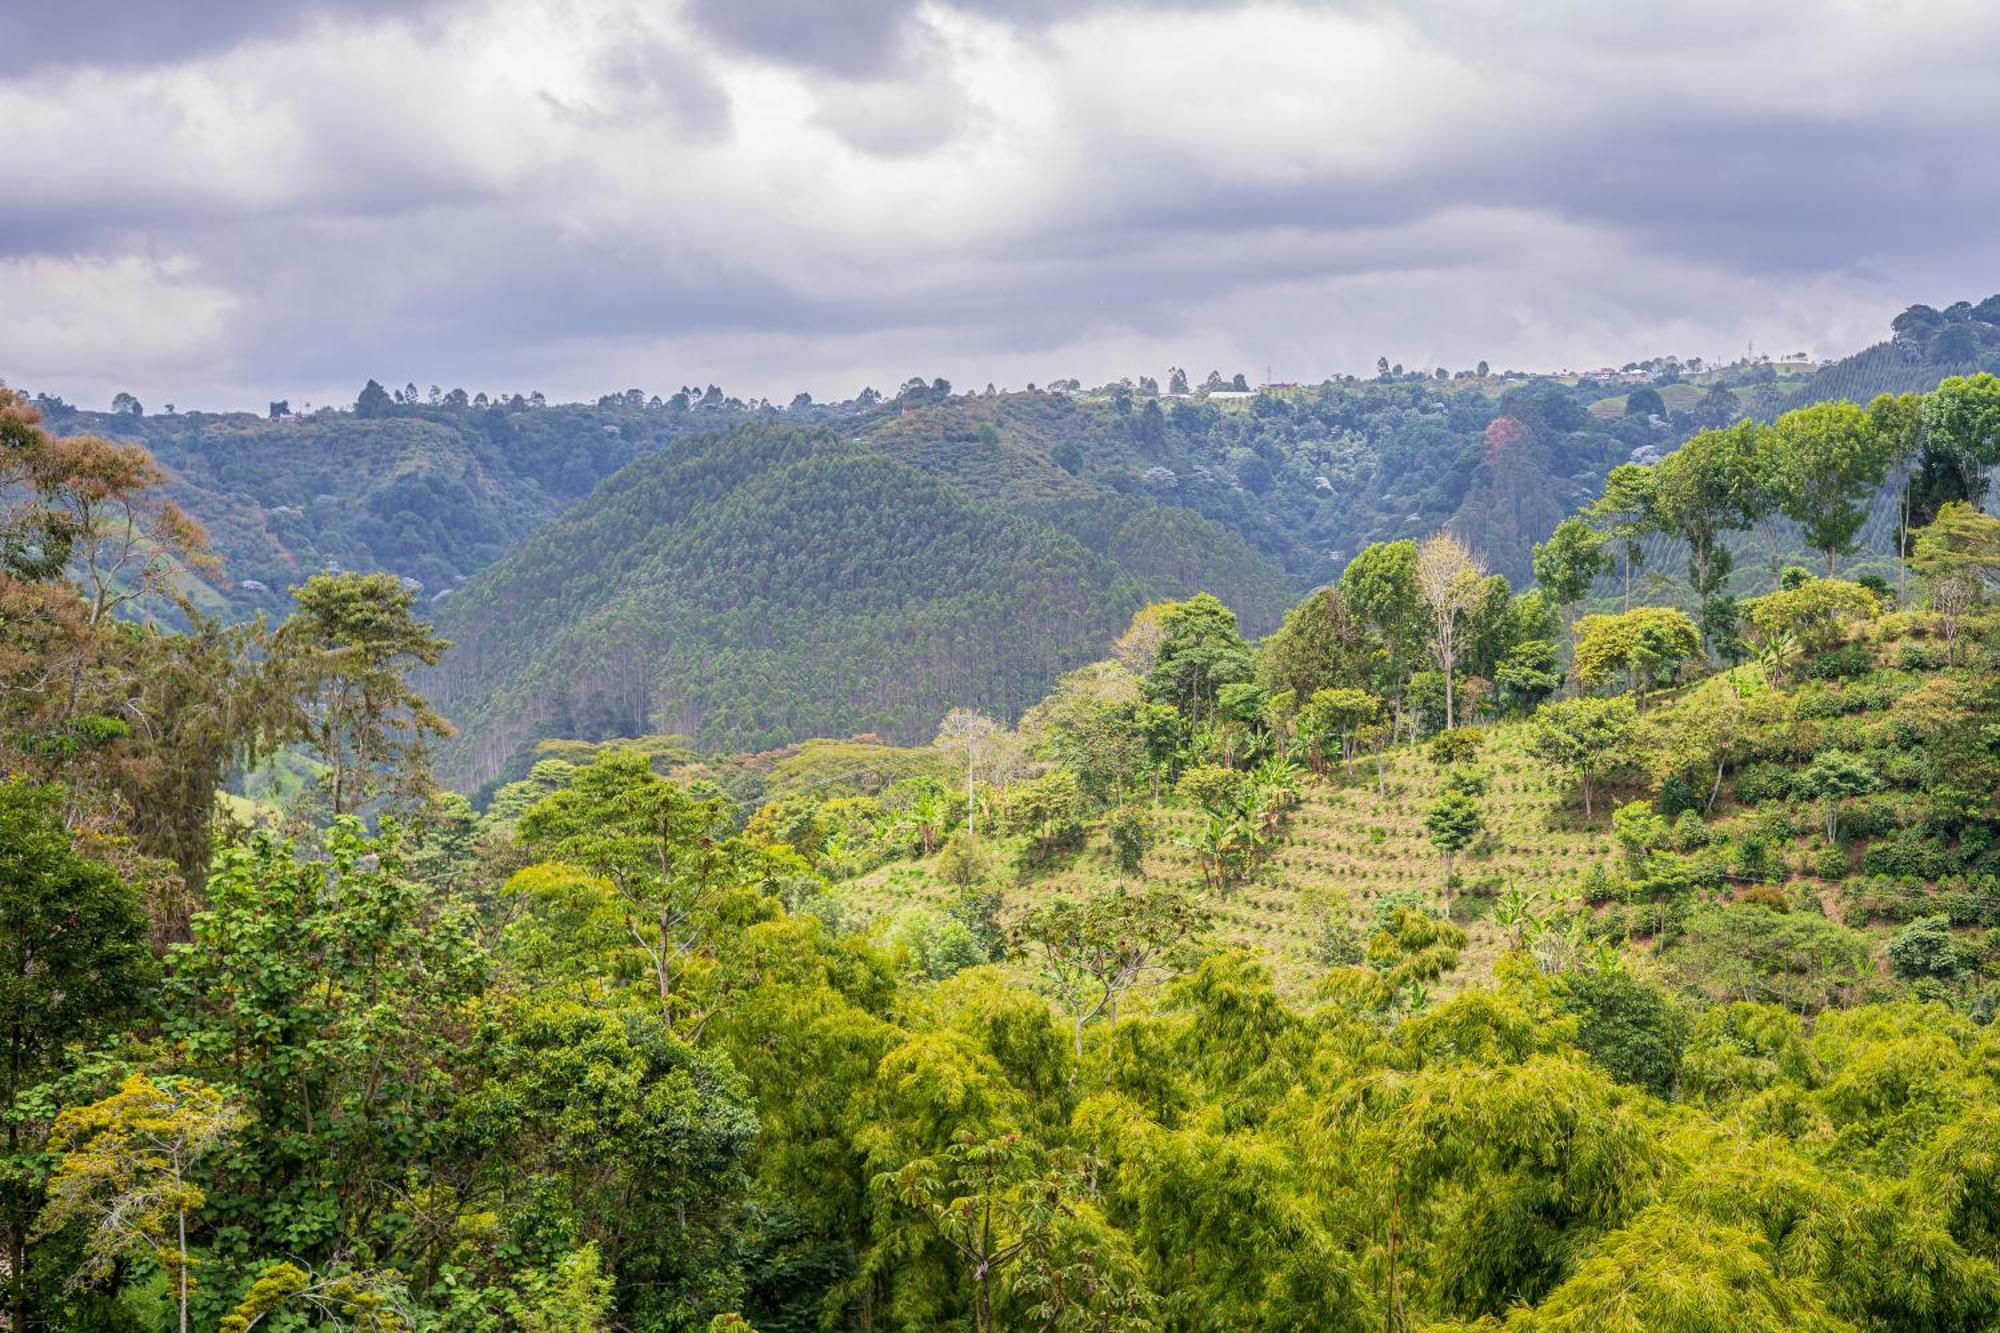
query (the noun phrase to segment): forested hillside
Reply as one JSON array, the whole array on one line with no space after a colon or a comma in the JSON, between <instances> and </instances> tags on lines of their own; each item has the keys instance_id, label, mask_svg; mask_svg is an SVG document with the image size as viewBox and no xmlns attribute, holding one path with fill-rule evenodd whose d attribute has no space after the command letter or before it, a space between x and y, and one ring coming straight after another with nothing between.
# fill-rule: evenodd
<instances>
[{"instance_id":1,"label":"forested hillside","mask_svg":"<svg viewBox=\"0 0 2000 1333\"><path fill-rule=\"evenodd\" d=\"M192 605L226 620L285 612L289 588L320 569L383 571L404 580L464 644L430 681L464 729L445 751L448 772L472 784L523 771L534 740L680 730L709 750L755 749L829 732L920 739L954 701L1013 717L1075 663L1101 651L1135 600L1215 590L1258 632L1296 595L1336 577L1367 545L1449 529L1518 587L1532 578L1529 552L1622 466L1652 464L1696 431L1828 399L1911 391L2000 360L1997 299L1899 315L1890 341L1827 367L1750 360L1719 368L1665 358L1580 376L1382 368L1377 377L1239 392L1218 374L1190 389L1184 377L1022 391L958 393L942 381L910 380L891 398L868 391L840 404L743 402L714 389L649 398L635 389L583 406L366 387L352 411L248 415L84 413L41 399L52 425L144 443L167 470L167 493L204 525L221 564L180 571ZM826 429L850 449L898 464L923 483L878 520L833 470L748 485L756 468L790 468L792 459L745 454L724 439L732 430ZM1779 512L1727 543L1740 584L1759 563L1806 558L1796 521ZM647 477L729 475L746 485L722 527ZM1649 531L1635 536L1635 571L1661 596L1688 585L1680 545ZM1862 524L1860 554L1891 568L1903 490L1885 477ZM943 584L918 578L927 540L955 553ZM771 566L748 602L728 574L754 563ZM987 651L987 626L1027 618L999 655ZM574 532L522 544L585 501ZM778 517L773 504L813 511L811 524ZM923 644L886 672L885 648ZM173 613L158 601L138 601L131 613ZM1010 549L966 551L964 543L1005 541ZM807 554L774 541L842 547ZM777 494L799 484L816 498Z\"/></svg>"},{"instance_id":2,"label":"forested hillside","mask_svg":"<svg viewBox=\"0 0 2000 1333\"><path fill-rule=\"evenodd\" d=\"M576 501L616 468L685 434L705 432L747 415L741 404L674 413L619 401L596 406L531 406L524 400L474 406L461 395L435 406L412 403L307 415L86 413L43 404L53 427L142 444L169 473L168 493L206 527L223 562L199 600L234 619L257 611L282 612L291 586L326 567L389 573L415 581L427 601L444 594Z\"/></svg>"},{"instance_id":3,"label":"forested hillside","mask_svg":"<svg viewBox=\"0 0 2000 1333\"><path fill-rule=\"evenodd\" d=\"M1072 515L1097 549L1053 525L971 497L911 467L822 431L757 426L633 464L572 513L537 535L445 606L439 625L458 647L433 676L435 697L465 736L452 770L476 784L491 780L541 736L597 738L655 730L683 732L710 749L760 749L813 734L879 733L896 740L925 739L954 701L1014 717L1063 672L1101 650L1146 600L1191 592L1210 578L1268 619L1283 605L1283 581L1223 529L1115 497L1094 534L1087 515ZM1127 570L1118 556L1159 540L1176 546Z\"/></svg>"},{"instance_id":4,"label":"forested hillside","mask_svg":"<svg viewBox=\"0 0 2000 1333\"><path fill-rule=\"evenodd\" d=\"M1526 557L1539 583L1522 592L1448 531L1369 545L1262 637L1207 591L1159 602L1087 542L837 433L761 426L643 460L453 600L501 670L616 707L621 668L672 700L741 670L797 710L822 691L880 701L905 678L1020 691L1019 722L954 708L923 744L826 739L720 756L673 734L548 741L481 809L437 783L432 754L449 725L415 683L453 657L403 580L355 571L305 580L282 621L224 626L184 599L210 554L143 450L46 432L24 399L0 399L0 1033L5 1035L0 1297L11 1328L533 1333L635 1330L1555 1330L1874 1333L1992 1328L2000 1318L2000 732L2000 521L1980 508L2000 452L2000 378L1973 374L1864 404L1827 402L1701 431L1656 464L1625 464ZM1898 493L1889 568L1857 573L1873 495ZM787 633L832 664L805 692L757 655ZM1773 514L1815 567L1737 559ZM1648 541L1674 552L1663 580L1625 577ZM187 632L121 615L144 600L176 605ZM281 755L293 783L224 798ZM1063 674L1039 697L1004 664ZM703 707L755 709L755 694L703 697ZM517 611L524 650L488 634Z\"/></svg>"}]
</instances>

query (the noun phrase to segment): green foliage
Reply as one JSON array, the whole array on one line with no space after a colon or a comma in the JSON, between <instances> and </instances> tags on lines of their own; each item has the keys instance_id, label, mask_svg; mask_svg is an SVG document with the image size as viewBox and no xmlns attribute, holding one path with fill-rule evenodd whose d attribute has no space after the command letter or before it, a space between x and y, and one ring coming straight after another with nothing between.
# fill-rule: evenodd
<instances>
[{"instance_id":1,"label":"green foliage","mask_svg":"<svg viewBox=\"0 0 2000 1333\"><path fill-rule=\"evenodd\" d=\"M1613 1078L1664 1098L1673 1098L1678 1085L1682 1049L1687 1037L1687 1017L1661 987L1641 980L1622 967L1595 971L1569 971L1557 977L1555 991L1560 1007L1578 1018L1577 1045Z\"/></svg>"},{"instance_id":2,"label":"green foliage","mask_svg":"<svg viewBox=\"0 0 2000 1333\"><path fill-rule=\"evenodd\" d=\"M1478 801L1470 795L1461 792L1447 791L1425 812L1424 825L1432 843L1445 856L1447 877L1449 878L1454 856L1472 843L1485 830L1485 817Z\"/></svg>"},{"instance_id":3,"label":"green foliage","mask_svg":"<svg viewBox=\"0 0 2000 1333\"><path fill-rule=\"evenodd\" d=\"M1898 975L1910 979L1933 977L1952 979L1969 969L1970 962L1951 935L1949 917L1932 915L1919 918L1898 931L1887 946L1887 954Z\"/></svg>"},{"instance_id":4,"label":"green foliage","mask_svg":"<svg viewBox=\"0 0 2000 1333\"><path fill-rule=\"evenodd\" d=\"M1670 607L1644 606L1615 615L1588 615L1577 621L1574 665L1578 678L1595 689L1622 672L1632 689L1640 693L1672 684L1684 664L1701 659L1703 652L1701 633L1685 613Z\"/></svg>"},{"instance_id":5,"label":"green foliage","mask_svg":"<svg viewBox=\"0 0 2000 1333\"><path fill-rule=\"evenodd\" d=\"M1870 945L1865 935L1812 914L1774 913L1762 907L1738 905L1697 909L1686 918L1680 938L1666 955L1679 983L1716 1003L1737 1000L1772 1002L1800 1012L1822 1009L1852 995L1870 974Z\"/></svg>"},{"instance_id":6,"label":"green foliage","mask_svg":"<svg viewBox=\"0 0 2000 1333\"><path fill-rule=\"evenodd\" d=\"M1558 701L1543 707L1532 721L1528 747L1535 756L1572 776L1581 787L1586 817L1591 813L1593 789L1598 778L1621 767L1628 759L1638 716L1629 697L1619 696L1607 699L1590 697Z\"/></svg>"},{"instance_id":7,"label":"green foliage","mask_svg":"<svg viewBox=\"0 0 2000 1333\"><path fill-rule=\"evenodd\" d=\"M1527 714L1562 687L1563 675L1555 644L1545 639L1527 639L1515 644L1496 665L1495 682L1499 686L1502 708L1517 714Z\"/></svg>"},{"instance_id":8,"label":"green foliage","mask_svg":"<svg viewBox=\"0 0 2000 1333\"><path fill-rule=\"evenodd\" d=\"M156 969L146 946L147 923L136 894L107 866L82 856L61 819L61 792L18 781L0 782L0 1032L9 1056L0 1066L0 1113L7 1125L8 1147L0 1183L0 1226L10 1253L22 1255L43 1194L35 1147L48 1124L24 1096L37 1085L59 1078L73 1068L80 1051L112 1035L138 1015L151 990ZM19 1310L40 1275L31 1271L10 1273L10 1306Z\"/></svg>"},{"instance_id":9,"label":"green foliage","mask_svg":"<svg viewBox=\"0 0 2000 1333\"><path fill-rule=\"evenodd\" d=\"M1195 722L1215 715L1219 691L1232 684L1247 683L1256 670L1253 654L1238 632L1236 616L1215 597L1203 593L1185 602L1169 604L1158 617L1163 636L1153 665L1145 680L1145 693L1153 702L1171 706Z\"/></svg>"},{"instance_id":10,"label":"green foliage","mask_svg":"<svg viewBox=\"0 0 2000 1333\"><path fill-rule=\"evenodd\" d=\"M1547 541L1534 547L1532 564L1535 581L1559 606L1570 607L1583 600L1606 565L1603 536L1580 517L1572 516L1559 523Z\"/></svg>"},{"instance_id":11,"label":"green foliage","mask_svg":"<svg viewBox=\"0 0 2000 1333\"><path fill-rule=\"evenodd\" d=\"M1771 482L1778 508L1801 527L1808 542L1825 555L1827 575L1833 575L1839 557L1850 553L1867 512L1864 502L1867 493L1883 481L1890 461L1890 445L1863 408L1851 403L1821 403L1780 415L1773 426Z\"/></svg>"}]
</instances>

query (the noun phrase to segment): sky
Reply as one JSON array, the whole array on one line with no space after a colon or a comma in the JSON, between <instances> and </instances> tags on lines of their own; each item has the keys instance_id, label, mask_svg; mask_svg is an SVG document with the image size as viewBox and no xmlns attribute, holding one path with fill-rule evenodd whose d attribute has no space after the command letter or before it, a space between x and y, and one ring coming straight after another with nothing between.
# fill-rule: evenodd
<instances>
[{"instance_id":1,"label":"sky","mask_svg":"<svg viewBox=\"0 0 2000 1333\"><path fill-rule=\"evenodd\" d=\"M8 0L0 4L0 112L9 169L0 197L0 380L97 408L125 389L154 410L351 402L364 379L567 398L715 383L740 396L840 398L923 374L966 387L1210 370L1295 381L1371 371L1378 354L1411 366L1585 368L1657 355L1844 354L1881 338L1897 310L2000 292L1999 6L1988 0L1823 0L1815 4L1450 0L1109 4L1073 0Z\"/></svg>"}]
</instances>

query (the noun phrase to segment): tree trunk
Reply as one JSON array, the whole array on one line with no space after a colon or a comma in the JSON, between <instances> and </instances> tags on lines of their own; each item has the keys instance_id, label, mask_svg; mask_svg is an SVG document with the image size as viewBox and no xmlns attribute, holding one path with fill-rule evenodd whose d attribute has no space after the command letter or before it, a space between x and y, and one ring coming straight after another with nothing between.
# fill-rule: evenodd
<instances>
[{"instance_id":1,"label":"tree trunk","mask_svg":"<svg viewBox=\"0 0 2000 1333\"><path fill-rule=\"evenodd\" d=\"M177 1275L179 1326L179 1333L189 1333L188 1253L187 1248L185 1212L177 1212L179 1266Z\"/></svg>"}]
</instances>

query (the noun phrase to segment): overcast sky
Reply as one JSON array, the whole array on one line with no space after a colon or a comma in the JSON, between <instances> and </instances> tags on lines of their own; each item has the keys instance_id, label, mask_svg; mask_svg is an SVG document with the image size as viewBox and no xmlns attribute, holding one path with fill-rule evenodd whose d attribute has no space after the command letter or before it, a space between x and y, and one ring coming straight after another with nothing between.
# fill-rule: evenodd
<instances>
[{"instance_id":1,"label":"overcast sky","mask_svg":"<svg viewBox=\"0 0 2000 1333\"><path fill-rule=\"evenodd\" d=\"M1377 354L1411 365L1590 366L1656 354L1844 353L1878 339L1899 309L2000 291L2000 6L1986 0L1608 5L1604 1L1114 5L1048 0L438 0L431 4L278 0L5 0L0 14L0 113L10 171L0 199L0 379L96 407L128 388L154 409L350 401L364 378L568 397L716 382L741 395L840 397L923 373L965 386L1212 369L1297 381L1371 369Z\"/></svg>"}]
</instances>

